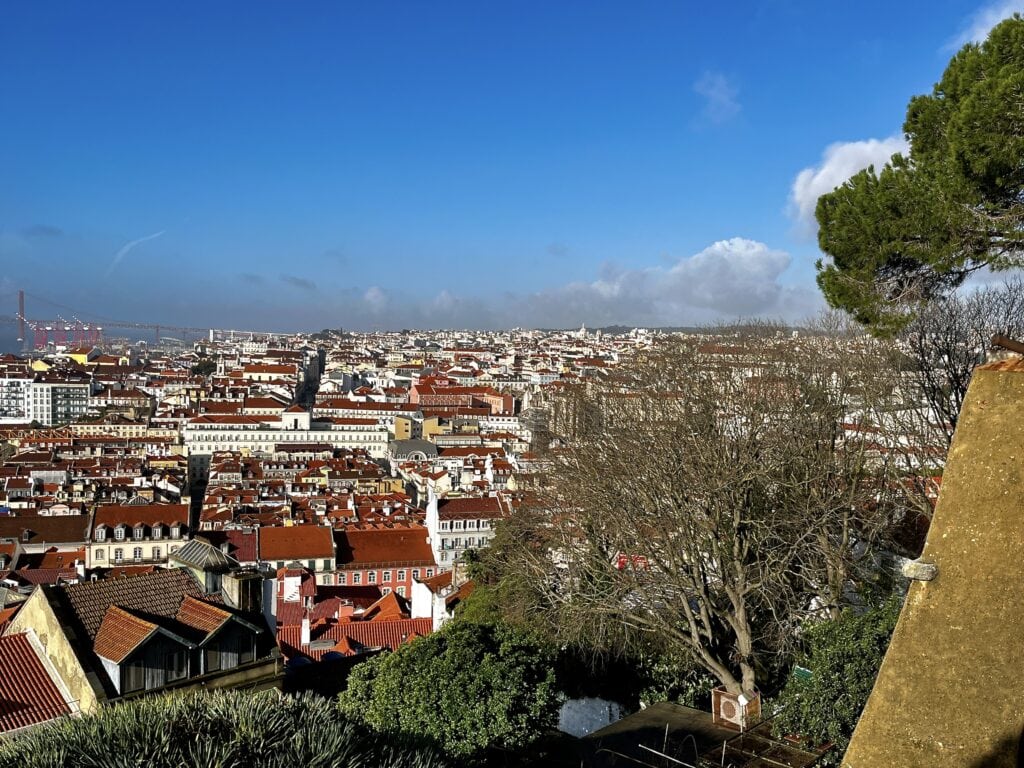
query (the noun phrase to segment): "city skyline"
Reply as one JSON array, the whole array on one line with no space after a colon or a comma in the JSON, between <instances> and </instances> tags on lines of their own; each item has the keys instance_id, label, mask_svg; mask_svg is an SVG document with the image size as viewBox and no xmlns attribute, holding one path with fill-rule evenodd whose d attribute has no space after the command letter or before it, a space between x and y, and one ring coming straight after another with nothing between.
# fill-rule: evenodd
<instances>
[{"instance_id":1,"label":"city skyline","mask_svg":"<svg viewBox=\"0 0 1024 768\"><path fill-rule=\"evenodd\" d=\"M700 18L664 2L617 10L578 3L491 8L400 4L388 9L310 4L301 15L269 6L220 5L192 15L115 3L56 12L30 6L6 8L0 39L0 96L8 109L0 158L7 182L0 189L0 314L13 313L18 288L101 316L171 324L269 329L455 327L683 326L759 315L796 322L824 306L814 281L813 200L869 161L879 164L903 146L899 128L909 96L929 91L951 53L1024 4L947 2L826 8L810 3L756 3L746 9L703 9Z\"/></svg>"}]
</instances>

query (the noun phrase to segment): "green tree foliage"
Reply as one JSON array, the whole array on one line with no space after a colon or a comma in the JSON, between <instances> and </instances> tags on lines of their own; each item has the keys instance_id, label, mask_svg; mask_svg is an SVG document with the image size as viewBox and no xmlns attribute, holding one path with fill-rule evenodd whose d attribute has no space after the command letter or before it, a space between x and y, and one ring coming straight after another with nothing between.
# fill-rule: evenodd
<instances>
[{"instance_id":1,"label":"green tree foliage","mask_svg":"<svg viewBox=\"0 0 1024 768\"><path fill-rule=\"evenodd\" d=\"M206 358L200 360L191 368L191 372L193 375L208 376L214 373L217 368L216 361Z\"/></svg>"},{"instance_id":2,"label":"green tree foliage","mask_svg":"<svg viewBox=\"0 0 1024 768\"><path fill-rule=\"evenodd\" d=\"M67 718L9 739L0 739L0 765L27 768L61 768L72 765L82 768L145 766L152 768L190 768L194 767L241 768L439 768L447 763L433 748L415 747L407 740L387 740L344 718L333 701L312 697L281 697L275 690L261 693L223 692L148 697L109 708L81 718Z\"/></svg>"},{"instance_id":3,"label":"green tree foliage","mask_svg":"<svg viewBox=\"0 0 1024 768\"><path fill-rule=\"evenodd\" d=\"M522 749L556 725L560 698L555 676L552 651L534 642L525 634L506 625L486 625L453 620L440 631L355 667L339 700L342 711L382 732L428 737L452 756L462 759L477 759L490 749Z\"/></svg>"},{"instance_id":4,"label":"green tree foliage","mask_svg":"<svg viewBox=\"0 0 1024 768\"><path fill-rule=\"evenodd\" d=\"M818 201L819 243L832 262L818 262L818 282L831 306L846 310L878 334L890 334L905 326L918 306L955 288L972 272L985 266L998 270L1024 265L1024 22L1018 15L996 26L982 45L969 44L954 56L932 93L911 99L903 129L910 142L909 158L896 154L882 170L866 169Z\"/></svg>"},{"instance_id":5,"label":"green tree foliage","mask_svg":"<svg viewBox=\"0 0 1024 768\"><path fill-rule=\"evenodd\" d=\"M776 702L783 708L773 723L778 735L795 733L814 743L832 742L837 748L830 753L838 757L845 751L857 722L870 694L899 615L902 601L892 596L882 605L863 613L846 612L836 620L823 621L808 628L806 635L806 652L798 662L811 676L793 674Z\"/></svg>"}]
</instances>

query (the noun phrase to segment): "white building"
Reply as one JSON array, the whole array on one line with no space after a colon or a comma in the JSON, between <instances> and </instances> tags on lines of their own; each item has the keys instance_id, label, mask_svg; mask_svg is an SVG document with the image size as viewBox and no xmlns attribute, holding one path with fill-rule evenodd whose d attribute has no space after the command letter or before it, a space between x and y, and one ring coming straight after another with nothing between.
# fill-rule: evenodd
<instances>
[{"instance_id":1,"label":"white building","mask_svg":"<svg viewBox=\"0 0 1024 768\"><path fill-rule=\"evenodd\" d=\"M202 416L191 419L183 428L183 439L186 455L209 455L217 451L236 451L247 455L255 453L273 453L278 445L316 444L328 445L336 449L363 449L373 458L383 458L386 454L390 434L386 425L375 419L336 419L328 421L311 421L309 413L294 405L280 417L252 416Z\"/></svg>"},{"instance_id":2,"label":"white building","mask_svg":"<svg viewBox=\"0 0 1024 768\"><path fill-rule=\"evenodd\" d=\"M502 495L448 499L440 500L431 493L426 510L426 520L429 541L439 570L448 570L458 561L467 549L476 549L487 546L494 535L497 521L507 516L510 510L508 502Z\"/></svg>"},{"instance_id":3,"label":"white building","mask_svg":"<svg viewBox=\"0 0 1024 768\"><path fill-rule=\"evenodd\" d=\"M67 424L84 418L89 407L91 385L86 381L74 382L55 378L51 379L43 378L31 382L26 393L26 413L28 421L36 421L45 426L51 426Z\"/></svg>"}]
</instances>

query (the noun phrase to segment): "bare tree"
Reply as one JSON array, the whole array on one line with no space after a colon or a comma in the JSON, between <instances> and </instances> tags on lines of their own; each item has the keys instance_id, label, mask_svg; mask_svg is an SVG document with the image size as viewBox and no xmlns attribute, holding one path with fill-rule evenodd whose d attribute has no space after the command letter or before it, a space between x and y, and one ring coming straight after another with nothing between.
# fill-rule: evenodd
<instances>
[{"instance_id":1,"label":"bare tree","mask_svg":"<svg viewBox=\"0 0 1024 768\"><path fill-rule=\"evenodd\" d=\"M750 333L724 341L675 339L625 367L616 379L590 383L572 392L572 408L584 408L589 418L564 449L553 452L532 504L505 525L492 555L528 589L527 614L543 620L564 640L619 648L632 643L685 652L732 692L753 694L763 673L778 666L793 639L795 626L810 612L837 611L855 573L857 549L869 546L887 515L890 468L886 452L875 450L869 413L892 392L893 379L884 343L861 336L834 335L795 340Z\"/></svg>"},{"instance_id":2,"label":"bare tree","mask_svg":"<svg viewBox=\"0 0 1024 768\"><path fill-rule=\"evenodd\" d=\"M1024 282L1018 276L970 293L957 293L926 305L904 333L903 341L913 362L914 380L920 393L913 394L924 407L921 425L945 440L946 446L952 440L965 394L974 368L989 345L993 335L999 333L1018 339L1024 332Z\"/></svg>"}]
</instances>

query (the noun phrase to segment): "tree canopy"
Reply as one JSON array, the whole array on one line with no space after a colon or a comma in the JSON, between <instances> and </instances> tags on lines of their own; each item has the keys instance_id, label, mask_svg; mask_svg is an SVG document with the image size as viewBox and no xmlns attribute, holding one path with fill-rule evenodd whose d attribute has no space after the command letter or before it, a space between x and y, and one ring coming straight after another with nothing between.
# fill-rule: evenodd
<instances>
[{"instance_id":1,"label":"tree canopy","mask_svg":"<svg viewBox=\"0 0 1024 768\"><path fill-rule=\"evenodd\" d=\"M535 642L523 632L504 624L484 625L456 620L435 633L356 666L339 701L342 711L382 732L428 738L454 757L474 759L492 748L513 749L524 748L557 724L560 696L556 679L553 651Z\"/></svg>"},{"instance_id":2,"label":"tree canopy","mask_svg":"<svg viewBox=\"0 0 1024 768\"><path fill-rule=\"evenodd\" d=\"M909 156L897 154L878 172L871 166L818 200L819 245L830 261L818 261L818 282L831 306L845 310L878 334L891 334L906 325L921 304L944 295L961 284L969 274L984 267L1003 270L1024 265L1024 19L1016 16L997 25L983 44L968 44L952 58L931 94L915 96L909 103L904 129L910 144Z\"/></svg>"}]
</instances>

